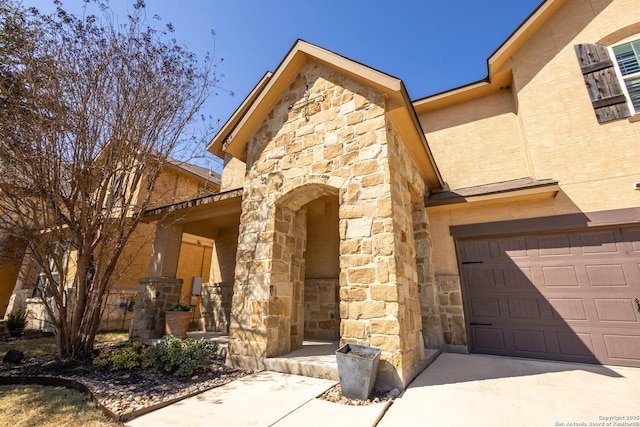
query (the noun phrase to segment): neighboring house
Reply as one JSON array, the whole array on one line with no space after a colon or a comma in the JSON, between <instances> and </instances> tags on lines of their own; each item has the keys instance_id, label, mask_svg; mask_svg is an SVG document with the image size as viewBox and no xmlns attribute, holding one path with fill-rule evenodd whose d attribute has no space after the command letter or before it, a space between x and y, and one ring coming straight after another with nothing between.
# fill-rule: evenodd
<instances>
[{"instance_id":1,"label":"neighboring house","mask_svg":"<svg viewBox=\"0 0 640 427\"><path fill-rule=\"evenodd\" d=\"M204 277L202 319L208 329L229 330L229 364L261 369L264 359L302 347L304 338L332 339L382 348L377 388L405 387L424 365L425 348L640 367L640 74L640 10L634 0L547 0L489 57L487 79L413 102L399 79L303 41L297 41L276 70L265 76L209 145L209 151L225 159L220 194L146 212L146 221L159 221L150 276L139 291L146 296L130 333L135 339L158 335L145 318L171 300L179 257L175 243L183 233L211 239L213 247L209 277ZM160 303L152 299L162 284Z\"/></svg>"},{"instance_id":2,"label":"neighboring house","mask_svg":"<svg viewBox=\"0 0 640 427\"><path fill-rule=\"evenodd\" d=\"M15 285L19 272L19 266L24 255L25 247L24 242L17 238L5 234L0 240L0 318L4 317L7 311L7 307Z\"/></svg>"},{"instance_id":3,"label":"neighboring house","mask_svg":"<svg viewBox=\"0 0 640 427\"><path fill-rule=\"evenodd\" d=\"M0 272L0 308L3 316L19 308L27 309L29 317L28 327L46 330L53 330L41 299L47 278L40 271L19 239L10 237L4 247ZM149 269L155 225L141 223L130 238L120 259L101 324L101 329L106 330L128 329L135 300L139 278L146 276ZM170 158L157 179L151 199L151 206L159 206L179 201L188 200L219 192L220 184L220 175L205 168L176 160ZM53 271L55 277L60 274L74 274L74 255L62 242L59 246L60 251L66 251L63 271ZM211 250L211 243L207 248L206 244L184 236L179 243L184 250L193 252L196 246L200 252ZM182 274L196 276L201 275L202 254L197 262L191 262L182 269ZM123 178L115 175L110 184L115 194L121 191L136 191L138 199L145 196L141 191L121 188Z\"/></svg>"}]
</instances>

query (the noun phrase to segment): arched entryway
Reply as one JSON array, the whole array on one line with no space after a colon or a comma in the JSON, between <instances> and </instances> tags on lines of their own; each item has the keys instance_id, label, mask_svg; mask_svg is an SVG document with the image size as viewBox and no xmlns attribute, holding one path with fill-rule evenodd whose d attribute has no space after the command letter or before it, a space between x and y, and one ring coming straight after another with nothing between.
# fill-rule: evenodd
<instances>
[{"instance_id":1,"label":"arched entryway","mask_svg":"<svg viewBox=\"0 0 640 427\"><path fill-rule=\"evenodd\" d=\"M339 205L337 196L324 196L310 202L305 206L307 215L307 238L305 255L304 306L304 339L335 341L339 339L340 318L339 313L339 278L340 272L339 255Z\"/></svg>"},{"instance_id":2,"label":"arched entryway","mask_svg":"<svg viewBox=\"0 0 640 427\"><path fill-rule=\"evenodd\" d=\"M335 340L339 338L339 275L338 190L330 186L319 184L310 184L292 190L276 202L275 215L270 302L270 306L283 311L280 321L285 343L285 352L302 348L304 339Z\"/></svg>"}]
</instances>

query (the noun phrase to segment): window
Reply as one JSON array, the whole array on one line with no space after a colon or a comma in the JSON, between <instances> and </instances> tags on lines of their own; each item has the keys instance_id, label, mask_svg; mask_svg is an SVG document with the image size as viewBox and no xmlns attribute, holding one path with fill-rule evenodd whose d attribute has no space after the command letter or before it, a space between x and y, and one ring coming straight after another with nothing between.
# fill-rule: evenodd
<instances>
[{"instance_id":1,"label":"window","mask_svg":"<svg viewBox=\"0 0 640 427\"><path fill-rule=\"evenodd\" d=\"M104 205L105 208L110 209L118 206L120 202L120 198L122 195L123 188L122 187L124 175L124 171L117 171L111 178L108 187L108 191L106 199Z\"/></svg>"},{"instance_id":2,"label":"window","mask_svg":"<svg viewBox=\"0 0 640 427\"><path fill-rule=\"evenodd\" d=\"M51 297L50 285L59 285L61 277L61 269L64 269L68 261L70 246L67 244L63 245L59 243L53 243L51 246L51 252L47 255L48 263L48 269L50 272L54 283L52 284L49 280L45 271L40 271L36 279L36 284L33 297L39 294L44 297Z\"/></svg>"},{"instance_id":3,"label":"window","mask_svg":"<svg viewBox=\"0 0 640 427\"><path fill-rule=\"evenodd\" d=\"M617 68L620 74L630 101L636 113L640 113L640 39L625 43L612 47L612 51L617 63Z\"/></svg>"}]
</instances>

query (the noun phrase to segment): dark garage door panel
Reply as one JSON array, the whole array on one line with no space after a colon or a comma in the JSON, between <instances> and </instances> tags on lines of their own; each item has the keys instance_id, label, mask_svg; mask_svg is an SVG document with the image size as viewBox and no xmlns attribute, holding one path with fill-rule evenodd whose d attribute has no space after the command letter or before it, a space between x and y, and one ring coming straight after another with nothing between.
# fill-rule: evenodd
<instances>
[{"instance_id":1,"label":"dark garage door panel","mask_svg":"<svg viewBox=\"0 0 640 427\"><path fill-rule=\"evenodd\" d=\"M634 298L640 298L640 227L630 227L572 232L499 238L467 239L458 242L466 317L469 330L470 348L472 352L633 366L640 366L640 314Z\"/></svg>"}]
</instances>

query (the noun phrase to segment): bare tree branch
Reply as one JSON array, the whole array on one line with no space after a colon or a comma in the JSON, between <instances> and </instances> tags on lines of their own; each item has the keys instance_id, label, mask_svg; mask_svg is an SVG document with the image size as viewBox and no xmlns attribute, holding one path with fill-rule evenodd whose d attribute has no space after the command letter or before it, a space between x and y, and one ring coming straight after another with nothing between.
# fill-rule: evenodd
<instances>
[{"instance_id":1,"label":"bare tree branch","mask_svg":"<svg viewBox=\"0 0 640 427\"><path fill-rule=\"evenodd\" d=\"M160 31L145 22L144 2L138 0L126 23L118 25L109 9L103 7L101 16L76 17L64 11L60 5L54 15L43 15L34 9L25 10L12 0L0 5L0 214L0 230L25 241L46 285L43 301L57 331L59 356L82 356L91 351L108 292L121 267L120 257L137 226L139 215L152 204L156 181L169 156L191 143L185 132L206 99L219 84L214 63L209 57L202 63L190 52L168 37L167 30Z\"/></svg>"}]
</instances>

